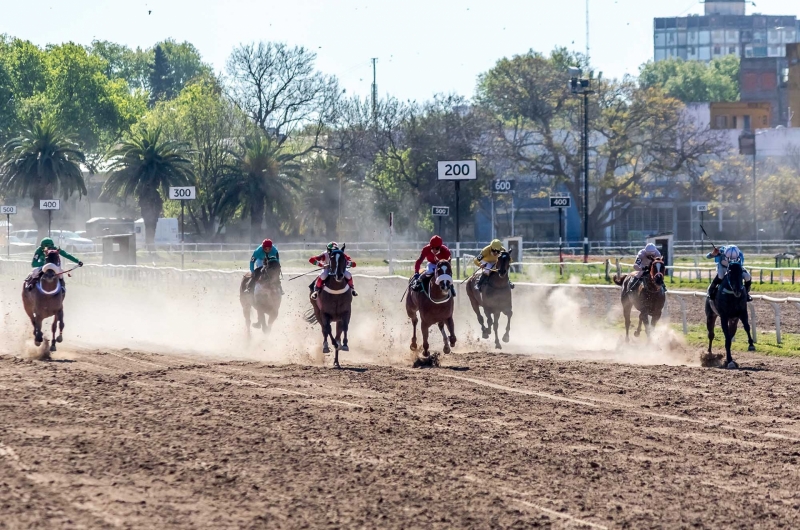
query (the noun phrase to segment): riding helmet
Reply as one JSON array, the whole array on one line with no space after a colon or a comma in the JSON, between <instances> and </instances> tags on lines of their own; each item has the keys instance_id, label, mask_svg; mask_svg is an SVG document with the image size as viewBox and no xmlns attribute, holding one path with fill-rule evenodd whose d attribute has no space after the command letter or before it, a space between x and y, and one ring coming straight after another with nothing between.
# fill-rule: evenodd
<instances>
[{"instance_id":1,"label":"riding helmet","mask_svg":"<svg viewBox=\"0 0 800 530\"><path fill-rule=\"evenodd\" d=\"M40 247L43 248L55 248L55 246L54 242L51 238L47 237L41 240Z\"/></svg>"},{"instance_id":2,"label":"riding helmet","mask_svg":"<svg viewBox=\"0 0 800 530\"><path fill-rule=\"evenodd\" d=\"M264 239L262 243L262 248L266 249L271 248L272 248L273 244L272 240L270 239Z\"/></svg>"},{"instance_id":3,"label":"riding helmet","mask_svg":"<svg viewBox=\"0 0 800 530\"><path fill-rule=\"evenodd\" d=\"M490 246L491 250L503 251L503 246L500 240L496 239L495 239L491 242Z\"/></svg>"},{"instance_id":4,"label":"riding helmet","mask_svg":"<svg viewBox=\"0 0 800 530\"><path fill-rule=\"evenodd\" d=\"M326 247L328 251L330 251L334 249L339 249L338 244L339 243L331 241Z\"/></svg>"},{"instance_id":5,"label":"riding helmet","mask_svg":"<svg viewBox=\"0 0 800 530\"><path fill-rule=\"evenodd\" d=\"M443 243L443 241L441 237L437 235L434 235L430 240L430 247L435 248L441 247Z\"/></svg>"}]
</instances>

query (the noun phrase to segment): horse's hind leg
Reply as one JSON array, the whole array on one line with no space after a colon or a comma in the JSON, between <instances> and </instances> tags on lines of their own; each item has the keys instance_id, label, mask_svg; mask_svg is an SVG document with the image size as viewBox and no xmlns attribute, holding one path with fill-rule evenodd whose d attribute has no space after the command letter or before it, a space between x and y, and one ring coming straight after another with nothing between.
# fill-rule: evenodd
<instances>
[{"instance_id":1,"label":"horse's hind leg","mask_svg":"<svg viewBox=\"0 0 800 530\"><path fill-rule=\"evenodd\" d=\"M449 340L451 348L455 346L457 340L454 329L454 321L452 316L447 319L446 323L449 334Z\"/></svg>"},{"instance_id":2,"label":"horse's hind leg","mask_svg":"<svg viewBox=\"0 0 800 530\"><path fill-rule=\"evenodd\" d=\"M726 366L730 366L731 363L736 364L733 360L731 353L731 345L735 328L731 329L729 325L730 323L728 319L721 316L720 319L720 323L723 333L725 337L726 361Z\"/></svg>"},{"instance_id":3,"label":"horse's hind leg","mask_svg":"<svg viewBox=\"0 0 800 530\"><path fill-rule=\"evenodd\" d=\"M267 324L266 322L265 313L259 311L258 314L258 325L264 334L268 333L269 329Z\"/></svg>"},{"instance_id":4,"label":"horse's hind leg","mask_svg":"<svg viewBox=\"0 0 800 530\"><path fill-rule=\"evenodd\" d=\"M51 327L51 334L52 338L51 343L49 350L53 352L57 351L56 342L56 336L58 324L59 319L57 315L54 315Z\"/></svg>"},{"instance_id":5,"label":"horse's hind leg","mask_svg":"<svg viewBox=\"0 0 800 530\"><path fill-rule=\"evenodd\" d=\"M414 314L409 314L412 322L413 330L412 340L410 346L411 351L416 351L418 347L417 342L417 330L418 320L416 312L412 313Z\"/></svg>"},{"instance_id":6,"label":"horse's hind leg","mask_svg":"<svg viewBox=\"0 0 800 530\"><path fill-rule=\"evenodd\" d=\"M715 335L716 314L711 311L707 310L706 319L708 343L708 354L711 355L712 353L712 346Z\"/></svg>"},{"instance_id":7,"label":"horse's hind leg","mask_svg":"<svg viewBox=\"0 0 800 530\"><path fill-rule=\"evenodd\" d=\"M749 324L749 317L746 309L744 313L740 319L743 327L747 335L748 339L748 351L757 351L751 334L751 328Z\"/></svg>"},{"instance_id":8,"label":"horse's hind leg","mask_svg":"<svg viewBox=\"0 0 800 530\"><path fill-rule=\"evenodd\" d=\"M624 321L625 321L626 338L626 342L629 342L629 332L631 324L631 308L632 306L629 301L625 298L622 299Z\"/></svg>"},{"instance_id":9,"label":"horse's hind leg","mask_svg":"<svg viewBox=\"0 0 800 530\"><path fill-rule=\"evenodd\" d=\"M444 327L444 322L439 322L438 327L443 338L444 345L443 349L443 353L447 354L451 351L447 334Z\"/></svg>"},{"instance_id":10,"label":"horse's hind leg","mask_svg":"<svg viewBox=\"0 0 800 530\"><path fill-rule=\"evenodd\" d=\"M482 336L485 339L489 337L489 330L484 324L484 318L481 312L480 306L476 300L471 296L469 296L470 303L472 308L476 315L480 326L481 326ZM471 286L471 281L469 285ZM472 295L472 293L469 294Z\"/></svg>"},{"instance_id":11,"label":"horse's hind leg","mask_svg":"<svg viewBox=\"0 0 800 530\"><path fill-rule=\"evenodd\" d=\"M509 309L506 313L507 317L507 324L503 338L502 337L503 342L508 343L510 339L509 335L510 331L510 324L513 313L513 311Z\"/></svg>"}]
</instances>

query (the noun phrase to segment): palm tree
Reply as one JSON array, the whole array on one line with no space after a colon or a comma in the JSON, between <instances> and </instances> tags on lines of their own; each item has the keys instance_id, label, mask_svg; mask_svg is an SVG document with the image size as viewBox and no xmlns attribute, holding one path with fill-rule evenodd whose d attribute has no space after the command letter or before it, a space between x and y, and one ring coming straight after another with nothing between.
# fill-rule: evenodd
<instances>
[{"instance_id":1,"label":"palm tree","mask_svg":"<svg viewBox=\"0 0 800 530\"><path fill-rule=\"evenodd\" d=\"M145 226L146 243L149 249L153 246L158 218L162 211L163 203L162 195L167 196L169 187L188 185L194 178L188 145L170 140L162 140L160 127L153 129L142 127L139 131L133 134L126 140L114 147L106 157L110 162L109 170L111 174L104 185L103 193L105 197L116 196L127 197L133 195L137 199Z\"/></svg>"},{"instance_id":2,"label":"palm tree","mask_svg":"<svg viewBox=\"0 0 800 530\"><path fill-rule=\"evenodd\" d=\"M339 160L331 156L315 156L303 173L305 178L300 218L302 232L313 236L323 235L325 239L341 239L341 203L343 188L349 188L344 171L344 167Z\"/></svg>"},{"instance_id":3,"label":"palm tree","mask_svg":"<svg viewBox=\"0 0 800 530\"><path fill-rule=\"evenodd\" d=\"M250 236L251 242L260 241L262 226L266 213L276 226L278 219L292 219L293 192L300 188L299 166L292 162L293 155L283 152L282 147L269 137L257 133L245 139L240 151L236 156L235 166L228 176L222 179L219 184L222 197L220 208L225 218L233 218L238 212L242 217L249 216L251 224Z\"/></svg>"},{"instance_id":4,"label":"palm tree","mask_svg":"<svg viewBox=\"0 0 800 530\"><path fill-rule=\"evenodd\" d=\"M37 226L39 239L47 235L48 216L46 212L39 209L39 200L53 198L60 194L65 200L76 192L82 197L87 191L81 169L81 163L85 161L84 155L73 140L52 121L45 119L23 130L19 136L10 140L4 145L0 165L0 188L6 196L28 197L33 199L32 215Z\"/></svg>"}]
</instances>

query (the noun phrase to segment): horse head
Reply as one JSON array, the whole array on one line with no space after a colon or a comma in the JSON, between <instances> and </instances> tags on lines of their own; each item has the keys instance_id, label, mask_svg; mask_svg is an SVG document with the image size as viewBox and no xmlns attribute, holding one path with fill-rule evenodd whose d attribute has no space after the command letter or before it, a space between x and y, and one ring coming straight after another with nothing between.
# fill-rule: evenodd
<instances>
[{"instance_id":1,"label":"horse head","mask_svg":"<svg viewBox=\"0 0 800 530\"><path fill-rule=\"evenodd\" d=\"M54 264L52 265L60 266L60 257L58 249L45 249L45 263Z\"/></svg>"},{"instance_id":2,"label":"horse head","mask_svg":"<svg viewBox=\"0 0 800 530\"><path fill-rule=\"evenodd\" d=\"M453 279L451 274L452 270L451 264L449 260L439 260L436 265L433 282L440 287L443 291L447 291L453 286Z\"/></svg>"},{"instance_id":3,"label":"horse head","mask_svg":"<svg viewBox=\"0 0 800 530\"><path fill-rule=\"evenodd\" d=\"M341 282L344 278L344 274L347 268L347 260L345 257L344 248L345 244L341 249L334 249L330 252L329 269L329 274L334 276L337 282Z\"/></svg>"},{"instance_id":4,"label":"horse head","mask_svg":"<svg viewBox=\"0 0 800 530\"><path fill-rule=\"evenodd\" d=\"M275 259L270 259L267 263L264 274L263 273L259 279L259 282L272 283L276 281L280 277L281 271L281 266L279 261Z\"/></svg>"},{"instance_id":5,"label":"horse head","mask_svg":"<svg viewBox=\"0 0 800 530\"><path fill-rule=\"evenodd\" d=\"M500 277L506 277L509 272L511 259L510 254L506 251L504 251L499 254L496 266L497 271Z\"/></svg>"},{"instance_id":6,"label":"horse head","mask_svg":"<svg viewBox=\"0 0 800 530\"><path fill-rule=\"evenodd\" d=\"M650 266L650 277L653 283L659 290L664 282L664 276L666 271L666 267L664 263L663 258L655 258Z\"/></svg>"},{"instance_id":7,"label":"horse head","mask_svg":"<svg viewBox=\"0 0 800 530\"><path fill-rule=\"evenodd\" d=\"M727 286L734 294L737 298L741 296L744 290L743 279L743 268L741 263L737 261L730 262L725 279L728 285Z\"/></svg>"}]
</instances>

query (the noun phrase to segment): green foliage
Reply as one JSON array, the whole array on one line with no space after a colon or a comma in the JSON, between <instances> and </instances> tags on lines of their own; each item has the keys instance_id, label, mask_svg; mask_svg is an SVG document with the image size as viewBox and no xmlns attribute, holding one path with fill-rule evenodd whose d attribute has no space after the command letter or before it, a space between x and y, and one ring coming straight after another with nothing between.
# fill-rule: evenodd
<instances>
[{"instance_id":1,"label":"green foliage","mask_svg":"<svg viewBox=\"0 0 800 530\"><path fill-rule=\"evenodd\" d=\"M150 68L149 78L150 100L151 106L161 100L169 100L175 98L190 81L201 75L210 74L211 70L207 65L203 64L200 54L194 46L187 42L177 43L171 38L156 45L153 51L153 56Z\"/></svg>"},{"instance_id":2,"label":"green foliage","mask_svg":"<svg viewBox=\"0 0 800 530\"><path fill-rule=\"evenodd\" d=\"M148 85L148 78L153 53L149 51L144 51L139 48L133 50L126 46L109 41L103 41L95 40L87 49L91 55L101 58L105 63L104 74L109 79L123 79L131 92L147 90Z\"/></svg>"},{"instance_id":3,"label":"green foliage","mask_svg":"<svg viewBox=\"0 0 800 530\"><path fill-rule=\"evenodd\" d=\"M714 59L708 64L695 61L687 61L677 58L656 62L648 62L640 68L639 82L643 88L657 87L663 89L668 95L686 103L693 102L727 102L738 101L740 96L739 76L740 64L740 59L732 54L719 59Z\"/></svg>"}]
</instances>

